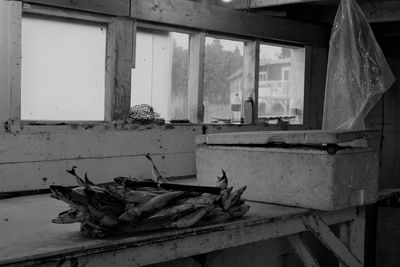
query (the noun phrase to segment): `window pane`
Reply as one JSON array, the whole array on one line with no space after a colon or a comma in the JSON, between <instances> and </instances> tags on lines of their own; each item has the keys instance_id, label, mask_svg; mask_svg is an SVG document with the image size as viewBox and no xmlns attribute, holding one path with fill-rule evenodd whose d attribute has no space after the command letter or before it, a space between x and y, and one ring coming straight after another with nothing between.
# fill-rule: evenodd
<instances>
[{"instance_id":1,"label":"window pane","mask_svg":"<svg viewBox=\"0 0 400 267\"><path fill-rule=\"evenodd\" d=\"M102 25L86 24L60 20L31 17L22 17L22 47L21 114L22 120L104 120L105 70L106 28Z\"/></svg>"},{"instance_id":2,"label":"window pane","mask_svg":"<svg viewBox=\"0 0 400 267\"><path fill-rule=\"evenodd\" d=\"M234 41L209 37L206 37L204 85L204 123L240 123L242 107L241 106L243 94L243 80L242 76L243 68L243 57L244 43L239 41Z\"/></svg>"},{"instance_id":3,"label":"window pane","mask_svg":"<svg viewBox=\"0 0 400 267\"><path fill-rule=\"evenodd\" d=\"M181 33L152 30L141 30L137 32L136 45L136 67L132 71L132 82L131 105L150 104L158 114L167 121L187 119L188 102L187 97L188 86L189 44L189 35Z\"/></svg>"},{"instance_id":4,"label":"window pane","mask_svg":"<svg viewBox=\"0 0 400 267\"><path fill-rule=\"evenodd\" d=\"M306 49L292 47L272 45L266 45L264 44L260 46L259 86L258 111L259 118L264 119L270 119L274 117L284 117L288 119L291 124L303 124L304 86L305 50Z\"/></svg>"}]
</instances>

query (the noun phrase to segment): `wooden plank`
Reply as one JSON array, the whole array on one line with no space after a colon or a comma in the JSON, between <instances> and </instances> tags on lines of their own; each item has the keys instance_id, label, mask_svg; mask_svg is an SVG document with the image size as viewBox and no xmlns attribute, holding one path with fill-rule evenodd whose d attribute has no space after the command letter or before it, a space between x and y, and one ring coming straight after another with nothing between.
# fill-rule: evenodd
<instances>
[{"instance_id":1,"label":"wooden plank","mask_svg":"<svg viewBox=\"0 0 400 267\"><path fill-rule=\"evenodd\" d=\"M312 84L312 57L313 49L310 45L305 47L304 78L304 92L303 113L303 125L310 126L311 119L313 115L311 112L312 106L315 105L315 100L311 98Z\"/></svg>"},{"instance_id":2,"label":"wooden plank","mask_svg":"<svg viewBox=\"0 0 400 267\"><path fill-rule=\"evenodd\" d=\"M25 129L17 135L4 134L0 134L0 138L2 142L0 149L0 164L6 164L49 161L72 160L90 158L122 157L127 156L136 156L148 153L153 154L157 154L187 152L194 152L195 148L194 139L196 135L201 134L201 126L182 126L171 129L159 128L144 130L146 129L136 128L122 130L101 128L102 127L72 129L69 127L63 130L57 131L48 127L43 126L42 132L37 133L25 132Z\"/></svg>"},{"instance_id":3,"label":"wooden plank","mask_svg":"<svg viewBox=\"0 0 400 267\"><path fill-rule=\"evenodd\" d=\"M368 3L360 4L360 6L368 20L368 21L372 23L383 22L400 21L400 2L395 0L391 1L375 1Z\"/></svg>"},{"instance_id":4,"label":"wooden plank","mask_svg":"<svg viewBox=\"0 0 400 267\"><path fill-rule=\"evenodd\" d=\"M365 209L363 208L359 208L357 215L359 215L354 220L350 221L349 226L349 246L350 250L352 253L354 255L359 259L362 264L364 264L364 259L365 237Z\"/></svg>"},{"instance_id":5,"label":"wooden plank","mask_svg":"<svg viewBox=\"0 0 400 267\"><path fill-rule=\"evenodd\" d=\"M339 238L348 249L349 247L349 234L350 236L349 227L349 222L344 222L339 225ZM339 267L347 267L345 263L344 262L339 260Z\"/></svg>"},{"instance_id":6,"label":"wooden plank","mask_svg":"<svg viewBox=\"0 0 400 267\"><path fill-rule=\"evenodd\" d=\"M106 66L106 76L105 119L106 121L115 120L125 120L129 118L131 95L131 70L133 66L134 56L134 46L133 41L135 40L136 20L119 18L109 24L107 31Z\"/></svg>"},{"instance_id":7,"label":"wooden plank","mask_svg":"<svg viewBox=\"0 0 400 267\"><path fill-rule=\"evenodd\" d=\"M210 124L206 125L203 125L205 135L206 134L224 133L235 132L243 132L270 131L277 131L282 130L281 126L276 124L270 124L272 125L267 124L249 125L243 125L245 124L237 125L217 125ZM304 130L308 129L305 126L301 125L289 125L287 130Z\"/></svg>"},{"instance_id":8,"label":"wooden plank","mask_svg":"<svg viewBox=\"0 0 400 267\"><path fill-rule=\"evenodd\" d=\"M108 157L80 159L79 158L66 160L30 162L7 164L0 164L0 175L2 178L0 181L0 192L7 192L46 189L52 184L57 184L69 186L76 185L76 182L72 176L65 172L73 166L78 166L77 171L81 174L87 172L89 177L93 182L98 183L110 182L115 176L130 176L142 178L152 178L151 166L148 160L142 155L131 155L133 156ZM162 175L167 178L169 177L190 176L195 175L195 156L194 152L167 153L151 155Z\"/></svg>"},{"instance_id":9,"label":"wooden plank","mask_svg":"<svg viewBox=\"0 0 400 267\"><path fill-rule=\"evenodd\" d=\"M65 9L61 9L56 7L46 6L40 6L42 5L23 3L23 13L42 15L72 19L82 20L87 21L103 23L109 23L116 19L115 17L104 15L85 12L74 10Z\"/></svg>"},{"instance_id":10,"label":"wooden plank","mask_svg":"<svg viewBox=\"0 0 400 267\"><path fill-rule=\"evenodd\" d=\"M308 246L307 246L299 235L300 234L289 235L288 238L289 242L295 251L298 256L302 261L303 262L305 267L317 267L321 266L319 264L312 254Z\"/></svg>"},{"instance_id":11,"label":"wooden plank","mask_svg":"<svg viewBox=\"0 0 400 267\"><path fill-rule=\"evenodd\" d=\"M188 119L193 123L199 123L203 122L204 115L203 102L204 76L204 69L205 47L205 35L204 31L199 33L195 33L190 36L189 53L189 66L188 89L188 108L189 106L188 115Z\"/></svg>"},{"instance_id":12,"label":"wooden plank","mask_svg":"<svg viewBox=\"0 0 400 267\"><path fill-rule=\"evenodd\" d=\"M310 212L306 210L267 204L251 203L251 208L247 216L229 223L152 233L134 236L121 236L110 239L98 240L82 237L78 232L78 224L58 225L50 223L51 219L66 207L64 203L51 199L46 195L31 197L26 197L4 200L0 202L1 217L9 219L0 221L2 240L0 244L0 265L14 263L26 266L30 264L61 263L61 259L66 265L73 261L79 265L85 262L90 266L108 266L112 265L127 266L141 266L186 257L217 250L287 235L307 230L298 216ZM355 214L354 208L337 212L324 213L321 215L330 225L354 218ZM30 227L25 227L28 223Z\"/></svg>"},{"instance_id":13,"label":"wooden plank","mask_svg":"<svg viewBox=\"0 0 400 267\"><path fill-rule=\"evenodd\" d=\"M228 133L222 134L211 134L199 136L195 139L197 144L225 144L234 145L259 144L261 145L271 143L300 144L338 144L374 136L377 136L378 132L374 130L337 130L333 131L313 130L309 130L307 131L287 131L253 132Z\"/></svg>"},{"instance_id":14,"label":"wooden plank","mask_svg":"<svg viewBox=\"0 0 400 267\"><path fill-rule=\"evenodd\" d=\"M329 249L334 253L336 257L345 263L348 267L362 267L363 265L362 261L353 254L333 233L328 226L318 215L314 214L309 216L301 217L306 227L315 234L316 237Z\"/></svg>"},{"instance_id":15,"label":"wooden plank","mask_svg":"<svg viewBox=\"0 0 400 267\"><path fill-rule=\"evenodd\" d=\"M243 78L243 102L250 96L253 100L253 122L257 121L258 113L258 89L259 67L259 41L245 42L244 51L244 55Z\"/></svg>"},{"instance_id":16,"label":"wooden plank","mask_svg":"<svg viewBox=\"0 0 400 267\"><path fill-rule=\"evenodd\" d=\"M234 8L241 9L259 8L277 6L292 4L298 4L322 1L320 0L253 0L247 1L239 0L235 0L229 6Z\"/></svg>"},{"instance_id":17,"label":"wooden plank","mask_svg":"<svg viewBox=\"0 0 400 267\"><path fill-rule=\"evenodd\" d=\"M0 38L0 62L3 62L0 65L0 125L0 132L4 132L6 130L5 127L8 123L10 112L10 55L11 51L10 46L10 37L12 29L13 29L11 25L13 20L11 11L15 2L7 1L0 1L0 36L3 36L7 38Z\"/></svg>"},{"instance_id":18,"label":"wooden plank","mask_svg":"<svg viewBox=\"0 0 400 267\"><path fill-rule=\"evenodd\" d=\"M7 43L8 51L7 55L5 59L8 64L8 74L8 80L6 77L4 90L5 94L10 96L4 100L10 102L5 105L9 106L8 121L8 130L13 133L20 131L21 103L21 35L22 27L21 23L22 9L22 3L17 1L10 1L3 4L7 13L6 18L8 18L8 23L6 23L8 38L5 38Z\"/></svg>"},{"instance_id":19,"label":"wooden plank","mask_svg":"<svg viewBox=\"0 0 400 267\"><path fill-rule=\"evenodd\" d=\"M129 16L129 9L130 5L129 0L77 0L73 1L67 0L25 0L24 2L44 5L72 9L77 10L88 11L92 12L118 16Z\"/></svg>"},{"instance_id":20,"label":"wooden plank","mask_svg":"<svg viewBox=\"0 0 400 267\"><path fill-rule=\"evenodd\" d=\"M215 32L240 35L249 37L264 38L272 40L288 41L296 43L320 45L327 46L329 39L329 30L326 28L306 23L296 22L284 19L265 16L234 10L227 8L209 5L205 5L197 2L183 0L169 1L160 1L132 0L131 5L131 17L140 20L150 21L180 26L184 25L188 27ZM260 25L269 25L269 27L260 27Z\"/></svg>"}]
</instances>

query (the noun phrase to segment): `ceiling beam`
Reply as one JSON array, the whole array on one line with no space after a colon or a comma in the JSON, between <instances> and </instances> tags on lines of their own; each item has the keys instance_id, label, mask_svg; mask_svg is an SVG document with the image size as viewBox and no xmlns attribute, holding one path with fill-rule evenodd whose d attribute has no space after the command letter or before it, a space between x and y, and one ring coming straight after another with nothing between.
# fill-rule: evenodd
<instances>
[{"instance_id":1,"label":"ceiling beam","mask_svg":"<svg viewBox=\"0 0 400 267\"><path fill-rule=\"evenodd\" d=\"M400 21L400 1L396 0L394 1L379 1L371 2L367 4L360 4L360 6L364 12L364 13L368 19L369 22L385 22Z\"/></svg>"},{"instance_id":2,"label":"ceiling beam","mask_svg":"<svg viewBox=\"0 0 400 267\"><path fill-rule=\"evenodd\" d=\"M326 23L333 23L333 20L336 13L339 0L335 2L330 0L236 0L231 3L231 7L239 9L252 9L256 10L263 7L266 8L274 6L281 6L289 4L297 4L314 2L315 3L330 3L334 5L301 5L282 7L279 11L289 11L289 13L298 13L300 20L302 15L303 16L311 21ZM358 0L358 2L369 22L373 23L380 22L391 22L400 21L400 0L390 0L372 1ZM264 10L261 12L265 12L265 8Z\"/></svg>"},{"instance_id":3,"label":"ceiling beam","mask_svg":"<svg viewBox=\"0 0 400 267\"><path fill-rule=\"evenodd\" d=\"M230 5L231 7L239 9L261 8L267 7L278 6L286 5L291 4L297 4L322 1L320 0L234 0Z\"/></svg>"}]
</instances>

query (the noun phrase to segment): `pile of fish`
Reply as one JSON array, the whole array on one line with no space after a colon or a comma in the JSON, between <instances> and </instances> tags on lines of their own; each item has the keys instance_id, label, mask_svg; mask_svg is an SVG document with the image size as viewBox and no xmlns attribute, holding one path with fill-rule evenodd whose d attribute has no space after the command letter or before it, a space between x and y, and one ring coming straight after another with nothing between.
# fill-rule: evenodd
<instances>
[{"instance_id":1,"label":"pile of fish","mask_svg":"<svg viewBox=\"0 0 400 267\"><path fill-rule=\"evenodd\" d=\"M116 177L112 183L97 185L90 181L86 173L83 178L78 175L75 166L67 172L75 177L79 186L74 188L57 185L49 186L52 192L51 197L65 202L71 206L69 210L60 213L52 222L61 224L81 222L81 232L88 237L101 238L111 234L137 233L162 229L181 228L209 224L226 222L243 215L250 209L241 197L246 188L245 186L235 190L228 186L228 178L222 169L222 176L218 177L217 186L213 187L187 185L168 183L159 173L150 156L145 155L152 163L154 179L141 179L126 177Z\"/></svg>"}]
</instances>

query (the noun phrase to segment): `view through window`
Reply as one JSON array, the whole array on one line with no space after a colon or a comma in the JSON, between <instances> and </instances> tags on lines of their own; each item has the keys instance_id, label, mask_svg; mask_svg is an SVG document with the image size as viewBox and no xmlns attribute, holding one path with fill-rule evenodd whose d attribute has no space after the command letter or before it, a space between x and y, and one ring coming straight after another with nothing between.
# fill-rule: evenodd
<instances>
[{"instance_id":1,"label":"view through window","mask_svg":"<svg viewBox=\"0 0 400 267\"><path fill-rule=\"evenodd\" d=\"M135 67L132 71L132 82L131 105L147 104L153 107L160 117L167 121L176 120L185 120L188 116L188 79L189 57L189 34L146 29L141 29L137 31L136 44L136 62Z\"/></svg>"},{"instance_id":2,"label":"view through window","mask_svg":"<svg viewBox=\"0 0 400 267\"><path fill-rule=\"evenodd\" d=\"M259 119L264 119L271 123L276 122L276 117L281 117L293 124L303 124L304 91L305 49L300 47L300 48L267 44L260 45L259 70L259 78L258 115Z\"/></svg>"},{"instance_id":3,"label":"view through window","mask_svg":"<svg viewBox=\"0 0 400 267\"><path fill-rule=\"evenodd\" d=\"M204 123L240 123L242 111L243 85L243 60L244 42L210 37L206 37L205 58L204 81Z\"/></svg>"},{"instance_id":4,"label":"view through window","mask_svg":"<svg viewBox=\"0 0 400 267\"><path fill-rule=\"evenodd\" d=\"M64 20L33 17L22 17L22 24L21 101L21 120L47 120L52 121L89 120L104 121L105 71L106 29L104 25L89 24Z\"/></svg>"}]
</instances>

